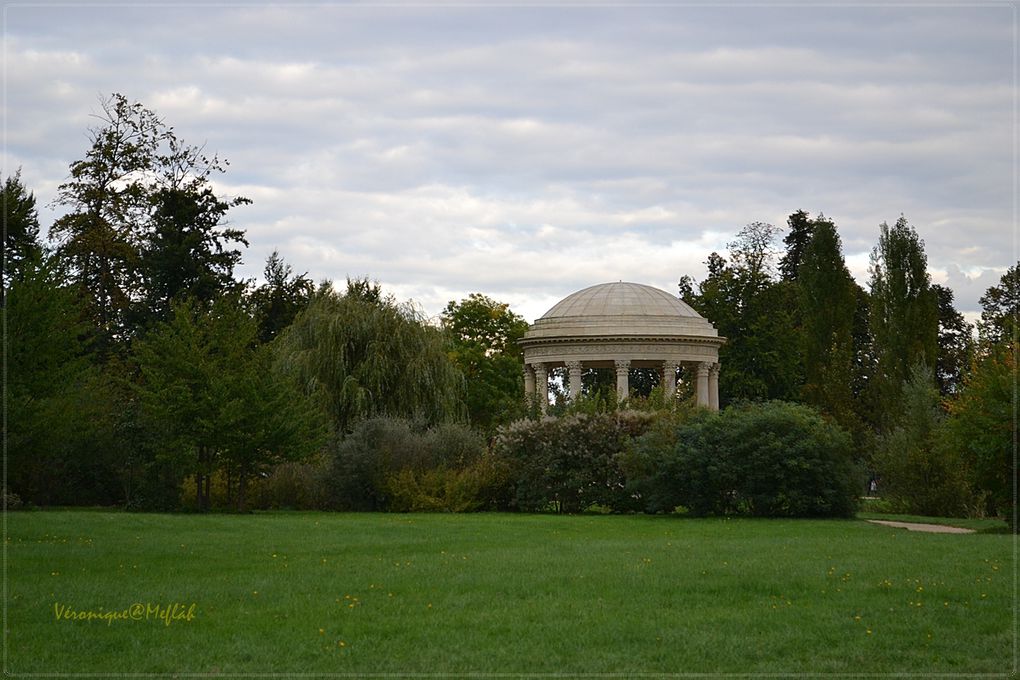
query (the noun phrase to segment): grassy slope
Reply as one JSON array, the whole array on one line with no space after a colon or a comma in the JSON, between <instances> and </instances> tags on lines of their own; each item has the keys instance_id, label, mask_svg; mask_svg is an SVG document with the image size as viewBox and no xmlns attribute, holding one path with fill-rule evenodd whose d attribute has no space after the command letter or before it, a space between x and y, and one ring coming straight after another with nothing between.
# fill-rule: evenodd
<instances>
[{"instance_id":1,"label":"grassy slope","mask_svg":"<svg viewBox=\"0 0 1020 680\"><path fill-rule=\"evenodd\" d=\"M8 514L8 670L15 672L500 672L1003 672L1012 668L1012 537L1004 535L933 535L889 529L859 521L697 520L635 516L399 515L284 513L248 516L150 515L62 511ZM121 609L134 602L197 602L194 622L56 622L54 601L82 608Z\"/></svg>"}]
</instances>

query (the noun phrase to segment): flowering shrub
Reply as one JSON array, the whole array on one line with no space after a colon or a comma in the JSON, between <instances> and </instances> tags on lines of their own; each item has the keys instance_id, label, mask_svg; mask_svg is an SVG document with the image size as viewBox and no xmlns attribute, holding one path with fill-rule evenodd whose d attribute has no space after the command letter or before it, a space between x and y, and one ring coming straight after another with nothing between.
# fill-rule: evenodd
<instances>
[{"instance_id":1,"label":"flowering shrub","mask_svg":"<svg viewBox=\"0 0 1020 680\"><path fill-rule=\"evenodd\" d=\"M555 509L562 512L578 512L594 504L611 507L615 510L635 509L635 499L628 493L621 465L621 459L631 437L645 431L657 417L653 413L630 411L604 413L578 413L539 420L521 420L500 429L493 444L493 454L508 466L513 506L524 511Z\"/></svg>"}]
</instances>

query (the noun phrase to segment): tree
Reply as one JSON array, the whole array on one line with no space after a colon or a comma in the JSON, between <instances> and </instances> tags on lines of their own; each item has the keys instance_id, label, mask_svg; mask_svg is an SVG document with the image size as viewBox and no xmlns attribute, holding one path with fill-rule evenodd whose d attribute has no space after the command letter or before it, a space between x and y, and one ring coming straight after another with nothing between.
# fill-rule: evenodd
<instances>
[{"instance_id":1,"label":"tree","mask_svg":"<svg viewBox=\"0 0 1020 680\"><path fill-rule=\"evenodd\" d=\"M399 305L390 296L373 303L353 294L339 295L328 286L321 286L309 304L279 338L282 363L287 373L322 396L336 433L348 433L358 420L378 415L405 417L431 423L453 421L464 418L463 377L447 356L444 334L438 329L427 324L417 310L407 304Z\"/></svg>"},{"instance_id":2,"label":"tree","mask_svg":"<svg viewBox=\"0 0 1020 680\"><path fill-rule=\"evenodd\" d=\"M5 292L11 281L22 278L26 267L42 256L42 247L39 241L39 223L34 194L26 190L21 180L20 168L15 174L4 179L2 190L4 238L3 271L3 288Z\"/></svg>"},{"instance_id":3,"label":"tree","mask_svg":"<svg viewBox=\"0 0 1020 680\"><path fill-rule=\"evenodd\" d=\"M78 289L94 327L100 354L106 357L116 344L126 341L139 326L167 319L173 299L188 296L208 302L233 284L233 267L240 261L240 253L227 247L233 242L248 245L241 230L224 228L224 216L230 208L251 202L242 197L226 200L216 196L210 185L211 174L224 171L226 162L181 142L159 116L139 103L131 103L119 93L103 100L99 124L88 131L91 145L84 159L71 163L69 180L60 185L54 204L71 209L51 226L50 237L58 243L57 252L69 279Z\"/></svg>"},{"instance_id":4,"label":"tree","mask_svg":"<svg viewBox=\"0 0 1020 680\"><path fill-rule=\"evenodd\" d=\"M245 361L229 377L224 391L230 396L221 403L220 426L225 436L221 438L223 463L229 480L236 480L236 510L246 512L248 484L255 477L284 462L302 460L319 451L325 442L328 431L323 413L289 378L280 374L275 365L275 346L264 345L249 351Z\"/></svg>"},{"instance_id":5,"label":"tree","mask_svg":"<svg viewBox=\"0 0 1020 680\"><path fill-rule=\"evenodd\" d=\"M815 221L811 219L809 214L802 210L798 210L789 216L787 223L790 231L783 239L787 249L785 255L780 259L779 268L782 280L787 281L793 281L797 279L802 260L806 249L812 238L815 225ZM818 220L825 221L824 215L819 214Z\"/></svg>"},{"instance_id":6,"label":"tree","mask_svg":"<svg viewBox=\"0 0 1020 680\"><path fill-rule=\"evenodd\" d=\"M1016 344L1000 343L979 359L971 373L965 379L963 387L956 399L950 402L946 431L947 446L959 452L973 473L976 487L986 494L986 510L990 515L1004 515L1015 532L1017 527L1014 503L1014 490L1018 481L1014 455L1017 439L1014 397L1017 377Z\"/></svg>"},{"instance_id":7,"label":"tree","mask_svg":"<svg viewBox=\"0 0 1020 680\"><path fill-rule=\"evenodd\" d=\"M998 285L988 288L979 301L983 309L978 327L982 341L986 346L1008 341L1017 342L1018 321L1020 317L1020 261L1004 273Z\"/></svg>"},{"instance_id":8,"label":"tree","mask_svg":"<svg viewBox=\"0 0 1020 680\"><path fill-rule=\"evenodd\" d=\"M237 508L245 510L245 494L250 477L276 463L305 456L321 444L322 436L315 410L296 386L274 371L269 347L255 349L256 325L235 294L216 299L210 307L189 298L175 303L170 320L157 325L146 337L135 342L135 355L142 378L137 387L143 407L143 416L162 442L156 453L159 463L166 463L176 471L175 484L179 485L186 476L194 476L199 507L205 510L210 508L212 475L219 470L226 471L230 490L237 486Z\"/></svg>"},{"instance_id":9,"label":"tree","mask_svg":"<svg viewBox=\"0 0 1020 680\"><path fill-rule=\"evenodd\" d=\"M852 401L853 325L857 302L854 282L844 262L839 235L833 222L821 216L810 223L810 238L799 257L800 263L795 278L801 322L800 337L801 357L805 378L803 393L805 400L832 415L844 426L851 425L853 412Z\"/></svg>"},{"instance_id":10,"label":"tree","mask_svg":"<svg viewBox=\"0 0 1020 680\"><path fill-rule=\"evenodd\" d=\"M306 274L294 274L291 266L286 263L275 249L268 258L264 269L265 283L253 291L251 296L259 326L258 335L259 342L266 343L278 336L285 328L291 324L296 316L309 302L314 292L314 285Z\"/></svg>"},{"instance_id":11,"label":"tree","mask_svg":"<svg viewBox=\"0 0 1020 680\"><path fill-rule=\"evenodd\" d=\"M935 367L937 356L938 326L937 300L931 288L923 242L902 215L891 229L885 222L880 227L879 242L871 256L871 325L877 357L875 380L879 410L887 424L894 414L894 404L898 401L902 385L909 379L912 367L919 363Z\"/></svg>"},{"instance_id":12,"label":"tree","mask_svg":"<svg viewBox=\"0 0 1020 680\"><path fill-rule=\"evenodd\" d=\"M465 401L471 422L477 426L491 432L496 426L510 422L524 414L523 389L523 353L518 344L529 326L524 319L510 310L509 305L497 302L482 294L474 293L459 302L450 301L441 315L442 324L449 334L451 346L449 353L451 360L464 374L466 381Z\"/></svg>"},{"instance_id":13,"label":"tree","mask_svg":"<svg viewBox=\"0 0 1020 680\"><path fill-rule=\"evenodd\" d=\"M773 242L777 231L772 225L758 222L747 225L730 246L730 262L715 252L707 258L708 276L698 287L698 293L691 302L696 311L713 323L721 335L729 340L720 350L720 361L724 367L720 374L720 397L724 405L734 399L760 400L778 398L790 398L796 394L800 382L796 336L791 331L793 320L789 289L773 280L774 262Z\"/></svg>"},{"instance_id":14,"label":"tree","mask_svg":"<svg viewBox=\"0 0 1020 680\"><path fill-rule=\"evenodd\" d=\"M897 511L914 514L938 516L964 516L970 511L973 501L968 472L957 450L941 445L944 412L939 402L939 396L931 369L919 363L913 366L909 377L902 390L902 404L892 427L880 440L876 454L876 463L880 477L879 487L883 496L890 500Z\"/></svg>"},{"instance_id":15,"label":"tree","mask_svg":"<svg viewBox=\"0 0 1020 680\"><path fill-rule=\"evenodd\" d=\"M963 381L964 375L970 364L973 351L973 328L953 306L953 293L951 289L938 284L932 284L931 288L936 298L938 313L938 352L935 368L935 378L941 394L947 396L958 391Z\"/></svg>"},{"instance_id":16,"label":"tree","mask_svg":"<svg viewBox=\"0 0 1020 680\"><path fill-rule=\"evenodd\" d=\"M149 323L168 319L173 300L190 298L206 304L238 285L233 276L234 267L241 261L241 252L228 244L248 245L242 230L224 227L225 215L231 208L252 203L249 199L238 197L228 200L217 197L209 185L211 173L225 171L217 158L207 159L196 149L182 146L176 139L170 138L171 154L160 159L168 165L164 170L163 186L155 191L151 197L153 211L140 243L138 266L144 286L139 316ZM192 174L178 177L181 172Z\"/></svg>"},{"instance_id":17,"label":"tree","mask_svg":"<svg viewBox=\"0 0 1020 680\"><path fill-rule=\"evenodd\" d=\"M108 431L109 395L103 379L90 364L81 338L85 329L74 292L62 285L53 260L38 255L21 263L19 276L10 281L6 299L6 342L4 394L6 409L5 433L9 488L28 502L38 504L63 503L109 503L116 500L118 481L115 475L117 448L102 440Z\"/></svg>"},{"instance_id":18,"label":"tree","mask_svg":"<svg viewBox=\"0 0 1020 680\"><path fill-rule=\"evenodd\" d=\"M140 284L137 267L142 228L150 202L149 177L154 166L158 148L169 132L161 119L138 103L130 103L123 95L115 94L103 101L99 125L89 130L90 147L84 159L71 163L69 180L59 185L55 205L70 207L70 212L54 222L50 229L50 237L58 243L57 252L86 307L100 342L100 351L106 351L123 331L125 313L138 293Z\"/></svg>"}]
</instances>

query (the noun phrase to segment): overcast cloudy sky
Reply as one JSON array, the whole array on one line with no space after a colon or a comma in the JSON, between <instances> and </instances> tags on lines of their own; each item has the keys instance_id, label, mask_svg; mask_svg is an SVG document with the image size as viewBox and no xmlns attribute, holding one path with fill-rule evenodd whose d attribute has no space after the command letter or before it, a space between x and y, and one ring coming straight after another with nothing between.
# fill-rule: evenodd
<instances>
[{"instance_id":1,"label":"overcast cloudy sky","mask_svg":"<svg viewBox=\"0 0 1020 680\"><path fill-rule=\"evenodd\" d=\"M4 43L5 95L4 174L21 167L24 182L37 195L45 228L57 213L46 207L73 161L83 156L99 95L120 92L160 113L187 143L204 143L232 163L218 188L255 201L231 213L251 241L241 274L256 277L273 248L314 279L367 275L401 299L415 299L430 315L471 292L485 292L532 320L571 291L604 281L631 280L673 291L681 274L704 277L703 260L751 220L782 224L797 209L824 213L838 223L850 269L863 285L879 224L904 214L925 241L932 278L955 289L959 309L976 313L980 296L1017 258L1014 210L1016 4L987 2L979 6L674 5L614 6L530 3L410 5L247 3L229 5L40 3L5 5Z\"/></svg>"}]
</instances>

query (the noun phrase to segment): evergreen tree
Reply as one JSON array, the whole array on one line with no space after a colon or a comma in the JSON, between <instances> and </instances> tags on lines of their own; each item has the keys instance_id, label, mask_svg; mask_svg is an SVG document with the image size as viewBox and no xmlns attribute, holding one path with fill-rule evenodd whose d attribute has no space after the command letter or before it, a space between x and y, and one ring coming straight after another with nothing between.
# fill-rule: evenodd
<instances>
[{"instance_id":1,"label":"evergreen tree","mask_svg":"<svg viewBox=\"0 0 1020 680\"><path fill-rule=\"evenodd\" d=\"M953 306L953 291L946 287L938 284L932 284L931 288L936 298L938 310L938 354L935 366L935 378L941 394L947 396L957 392L962 384L973 355L973 328Z\"/></svg>"},{"instance_id":2,"label":"evergreen tree","mask_svg":"<svg viewBox=\"0 0 1020 680\"><path fill-rule=\"evenodd\" d=\"M291 266L285 262L275 249L267 259L264 270L265 284L254 290L251 296L259 326L258 339L260 343L267 343L279 335L285 328L291 324L296 316L309 302L314 292L314 285L306 274L294 274Z\"/></svg>"},{"instance_id":3,"label":"evergreen tree","mask_svg":"<svg viewBox=\"0 0 1020 680\"><path fill-rule=\"evenodd\" d=\"M2 276L4 293L12 280L22 278L26 267L41 257L43 249L39 241L39 221L34 194L23 186L20 168L15 174L4 179L2 190L4 243Z\"/></svg>"},{"instance_id":4,"label":"evergreen tree","mask_svg":"<svg viewBox=\"0 0 1020 680\"><path fill-rule=\"evenodd\" d=\"M815 223L810 217L808 213L802 210L798 210L789 216L787 222L790 232L783 238L787 249L785 254L781 259L779 265L782 280L787 281L796 280L805 251L812 237ZM824 220L824 216L819 214L818 220Z\"/></svg>"},{"instance_id":5,"label":"evergreen tree","mask_svg":"<svg viewBox=\"0 0 1020 680\"><path fill-rule=\"evenodd\" d=\"M801 357L805 378L803 393L805 400L832 415L844 426L851 424L853 410L852 403L853 325L857 302L854 282L844 262L839 235L833 222L821 217L812 222L811 237L803 251L796 277L800 315L802 320L800 333Z\"/></svg>"}]
</instances>

